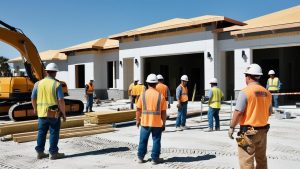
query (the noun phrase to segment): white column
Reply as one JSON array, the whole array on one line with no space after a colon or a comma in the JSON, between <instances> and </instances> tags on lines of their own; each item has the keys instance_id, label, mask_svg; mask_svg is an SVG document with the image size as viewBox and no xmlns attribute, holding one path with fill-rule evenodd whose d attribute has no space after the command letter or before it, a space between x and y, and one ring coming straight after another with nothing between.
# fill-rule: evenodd
<instances>
[{"instance_id":1,"label":"white column","mask_svg":"<svg viewBox=\"0 0 300 169\"><path fill-rule=\"evenodd\" d=\"M211 86L210 85L209 83L210 79L214 77L215 76L214 63L215 58L216 60L213 48L210 50L206 50L204 54L204 60L205 74L204 72L205 76L204 78L205 82L204 81L205 85L205 91L209 90Z\"/></svg>"},{"instance_id":2,"label":"white column","mask_svg":"<svg viewBox=\"0 0 300 169\"><path fill-rule=\"evenodd\" d=\"M245 81L244 72L248 66L252 63L252 49L248 48L243 48L245 49L235 49L234 52L234 60L235 64L234 68L235 76L235 91L238 91L245 87L246 85Z\"/></svg>"},{"instance_id":3,"label":"white column","mask_svg":"<svg viewBox=\"0 0 300 169\"><path fill-rule=\"evenodd\" d=\"M113 61L113 88L116 88L116 61Z\"/></svg>"},{"instance_id":4,"label":"white column","mask_svg":"<svg viewBox=\"0 0 300 169\"><path fill-rule=\"evenodd\" d=\"M134 79L138 79L141 80L142 83L144 81L143 76L143 66L144 68L143 63L144 65L143 60L141 57L135 57L133 63L134 61Z\"/></svg>"},{"instance_id":5,"label":"white column","mask_svg":"<svg viewBox=\"0 0 300 169\"><path fill-rule=\"evenodd\" d=\"M119 59L122 64L119 64L119 78L118 89L120 90L124 90L124 85L125 81L122 79L124 79L123 74L123 68L125 65L123 58L121 58Z\"/></svg>"}]
</instances>

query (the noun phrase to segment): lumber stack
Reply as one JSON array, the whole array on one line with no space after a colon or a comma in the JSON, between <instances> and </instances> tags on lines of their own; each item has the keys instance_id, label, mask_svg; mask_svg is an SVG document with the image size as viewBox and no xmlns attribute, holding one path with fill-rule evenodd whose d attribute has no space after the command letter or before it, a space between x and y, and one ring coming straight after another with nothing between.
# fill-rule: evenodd
<instances>
[{"instance_id":1,"label":"lumber stack","mask_svg":"<svg viewBox=\"0 0 300 169\"><path fill-rule=\"evenodd\" d=\"M114 123L130 121L134 120L136 115L136 111L134 110L125 110L127 111L123 111L105 112L96 112L86 113L86 120L91 123L94 124L110 124Z\"/></svg>"},{"instance_id":2,"label":"lumber stack","mask_svg":"<svg viewBox=\"0 0 300 169\"><path fill-rule=\"evenodd\" d=\"M0 125L0 136L2 136L12 134L28 132L37 131L38 127L38 121L36 120L31 120L33 121L20 122L16 122L8 124L4 124ZM68 118L66 122L62 122L61 124L61 128L67 128L84 126L84 117L75 117L73 118Z\"/></svg>"},{"instance_id":3,"label":"lumber stack","mask_svg":"<svg viewBox=\"0 0 300 169\"><path fill-rule=\"evenodd\" d=\"M78 137L91 135L104 133L116 131L112 127L112 125L90 125L88 126L77 127L61 129L60 132L60 139L62 139L74 137ZM12 135L12 139L16 142L21 143L32 141L35 141L37 138L37 131L33 132L30 132L15 134ZM49 134L48 133L47 138L49 138Z\"/></svg>"}]
</instances>

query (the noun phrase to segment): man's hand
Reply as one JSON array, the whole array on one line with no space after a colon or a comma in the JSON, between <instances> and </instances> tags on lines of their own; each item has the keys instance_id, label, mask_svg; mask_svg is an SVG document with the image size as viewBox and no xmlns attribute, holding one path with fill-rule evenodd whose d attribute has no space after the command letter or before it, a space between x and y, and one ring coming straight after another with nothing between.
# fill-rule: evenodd
<instances>
[{"instance_id":1,"label":"man's hand","mask_svg":"<svg viewBox=\"0 0 300 169\"><path fill-rule=\"evenodd\" d=\"M136 125L138 129L140 125L140 121L136 121Z\"/></svg>"},{"instance_id":2,"label":"man's hand","mask_svg":"<svg viewBox=\"0 0 300 169\"><path fill-rule=\"evenodd\" d=\"M169 105L168 103L168 109L172 108L171 107L170 103Z\"/></svg>"},{"instance_id":3,"label":"man's hand","mask_svg":"<svg viewBox=\"0 0 300 169\"><path fill-rule=\"evenodd\" d=\"M228 134L229 138L234 139L233 135L234 131L234 128L232 127L230 127L229 131L228 129Z\"/></svg>"},{"instance_id":4,"label":"man's hand","mask_svg":"<svg viewBox=\"0 0 300 169\"><path fill-rule=\"evenodd\" d=\"M63 117L63 122L67 122L65 121L67 120L65 115L63 115L62 119Z\"/></svg>"},{"instance_id":5,"label":"man's hand","mask_svg":"<svg viewBox=\"0 0 300 169\"><path fill-rule=\"evenodd\" d=\"M165 131L165 123L162 127L162 131Z\"/></svg>"},{"instance_id":6,"label":"man's hand","mask_svg":"<svg viewBox=\"0 0 300 169\"><path fill-rule=\"evenodd\" d=\"M178 110L179 109L183 108L182 107L182 106L179 102L177 105Z\"/></svg>"},{"instance_id":7,"label":"man's hand","mask_svg":"<svg viewBox=\"0 0 300 169\"><path fill-rule=\"evenodd\" d=\"M33 111L36 116L37 114L37 110L35 108Z\"/></svg>"}]
</instances>

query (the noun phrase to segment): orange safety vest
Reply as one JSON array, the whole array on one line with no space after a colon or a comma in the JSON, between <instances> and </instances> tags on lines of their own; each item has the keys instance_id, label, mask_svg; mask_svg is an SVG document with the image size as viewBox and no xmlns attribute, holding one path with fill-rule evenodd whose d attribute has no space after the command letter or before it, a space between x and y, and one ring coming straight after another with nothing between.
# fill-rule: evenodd
<instances>
[{"instance_id":1,"label":"orange safety vest","mask_svg":"<svg viewBox=\"0 0 300 169\"><path fill-rule=\"evenodd\" d=\"M166 98L168 97L168 93L167 95L168 90L168 86L166 86L166 85L162 83L158 83L156 86L156 90L160 93Z\"/></svg>"},{"instance_id":2,"label":"orange safety vest","mask_svg":"<svg viewBox=\"0 0 300 169\"><path fill-rule=\"evenodd\" d=\"M147 127L162 127L163 125L163 123L161 115L161 99L162 97L160 93L155 90L151 89L149 90L148 90L141 95L142 103L142 110L141 121L141 125Z\"/></svg>"},{"instance_id":3,"label":"orange safety vest","mask_svg":"<svg viewBox=\"0 0 300 169\"><path fill-rule=\"evenodd\" d=\"M180 84L182 91L179 99L181 103L182 102L187 102L188 100L188 91L187 87L184 87L184 86Z\"/></svg>"},{"instance_id":4,"label":"orange safety vest","mask_svg":"<svg viewBox=\"0 0 300 169\"><path fill-rule=\"evenodd\" d=\"M269 114L271 104L272 100L272 96L270 92L260 85L258 84L252 84L241 90L246 94L247 98L247 105L245 111L242 116L240 120L240 125L248 125L256 127L260 127L264 126L268 124Z\"/></svg>"},{"instance_id":5,"label":"orange safety vest","mask_svg":"<svg viewBox=\"0 0 300 169\"><path fill-rule=\"evenodd\" d=\"M94 85L92 85L89 83L88 82L87 87L88 85L87 94L93 94L94 90Z\"/></svg>"}]
</instances>

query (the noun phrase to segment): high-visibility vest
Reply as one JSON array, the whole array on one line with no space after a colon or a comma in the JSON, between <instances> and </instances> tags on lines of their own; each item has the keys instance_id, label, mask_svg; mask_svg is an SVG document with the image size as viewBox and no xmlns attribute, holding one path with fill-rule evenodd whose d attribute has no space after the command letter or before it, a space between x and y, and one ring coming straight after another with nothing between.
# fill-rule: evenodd
<instances>
[{"instance_id":1,"label":"high-visibility vest","mask_svg":"<svg viewBox=\"0 0 300 169\"><path fill-rule=\"evenodd\" d=\"M149 89L151 90L148 90L141 95L142 99L142 110L141 121L141 125L147 127L162 127L163 125L163 123L161 115L161 99L162 97L160 93L155 90Z\"/></svg>"},{"instance_id":2,"label":"high-visibility vest","mask_svg":"<svg viewBox=\"0 0 300 169\"><path fill-rule=\"evenodd\" d=\"M132 90L132 88L134 85L134 83L131 83L129 86L128 90Z\"/></svg>"},{"instance_id":3,"label":"high-visibility vest","mask_svg":"<svg viewBox=\"0 0 300 169\"><path fill-rule=\"evenodd\" d=\"M181 94L179 98L180 102L187 102L188 100L188 91L187 87L184 87L184 86L180 84L182 90Z\"/></svg>"},{"instance_id":4,"label":"high-visibility vest","mask_svg":"<svg viewBox=\"0 0 300 169\"><path fill-rule=\"evenodd\" d=\"M218 87L214 87L210 90L212 90L212 97L209 101L209 107L213 108L217 108L217 109L221 108L221 100L223 96L223 92Z\"/></svg>"},{"instance_id":5,"label":"high-visibility vest","mask_svg":"<svg viewBox=\"0 0 300 169\"><path fill-rule=\"evenodd\" d=\"M37 95L37 107L38 117L47 117L48 109L49 106L57 105L57 96L56 94L58 86L59 88L60 83L52 78L47 77L38 82Z\"/></svg>"},{"instance_id":6,"label":"high-visibility vest","mask_svg":"<svg viewBox=\"0 0 300 169\"><path fill-rule=\"evenodd\" d=\"M88 86L87 90L87 94L93 94L94 90L94 85L92 85L89 83L86 85Z\"/></svg>"},{"instance_id":7,"label":"high-visibility vest","mask_svg":"<svg viewBox=\"0 0 300 169\"><path fill-rule=\"evenodd\" d=\"M279 90L278 85L279 87L279 80L276 76L274 79L270 78L268 80L268 90L271 91L278 91Z\"/></svg>"},{"instance_id":8,"label":"high-visibility vest","mask_svg":"<svg viewBox=\"0 0 300 169\"><path fill-rule=\"evenodd\" d=\"M145 90L145 86L140 84L136 85L132 87L131 95L136 96L138 96L142 94Z\"/></svg>"},{"instance_id":9,"label":"high-visibility vest","mask_svg":"<svg viewBox=\"0 0 300 169\"><path fill-rule=\"evenodd\" d=\"M270 92L260 85L258 84L251 84L242 90L246 95L247 99L247 103L245 111L242 116L240 120L240 125L248 125L256 127L261 127L267 125L268 123L270 108L272 100L272 96Z\"/></svg>"},{"instance_id":10,"label":"high-visibility vest","mask_svg":"<svg viewBox=\"0 0 300 169\"><path fill-rule=\"evenodd\" d=\"M160 93L167 99L168 95L168 86L167 86L164 84L159 82L156 86L156 90Z\"/></svg>"}]
</instances>

